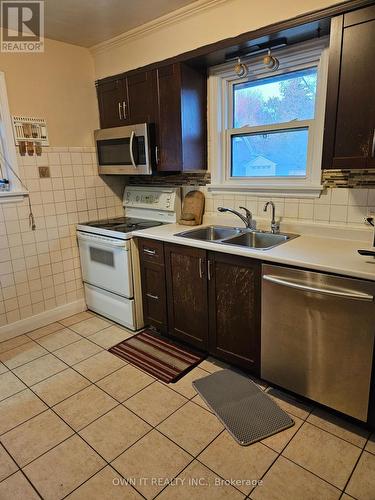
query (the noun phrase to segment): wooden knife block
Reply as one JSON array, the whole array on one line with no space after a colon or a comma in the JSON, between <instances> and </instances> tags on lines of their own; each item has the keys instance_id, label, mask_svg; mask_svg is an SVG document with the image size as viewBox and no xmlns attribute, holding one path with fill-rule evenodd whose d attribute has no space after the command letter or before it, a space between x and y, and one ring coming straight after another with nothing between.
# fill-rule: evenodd
<instances>
[{"instance_id":1,"label":"wooden knife block","mask_svg":"<svg viewBox=\"0 0 375 500\"><path fill-rule=\"evenodd\" d=\"M200 191L195 190L188 193L186 195L183 202L181 217L178 222L182 225L194 226L202 224L202 219L204 210L205 200L204 194Z\"/></svg>"}]
</instances>

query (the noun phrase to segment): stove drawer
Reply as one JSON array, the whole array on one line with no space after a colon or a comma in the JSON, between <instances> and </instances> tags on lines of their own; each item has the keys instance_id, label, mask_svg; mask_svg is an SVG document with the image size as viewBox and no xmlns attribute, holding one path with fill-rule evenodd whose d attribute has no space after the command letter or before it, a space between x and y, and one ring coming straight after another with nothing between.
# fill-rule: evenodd
<instances>
[{"instance_id":1,"label":"stove drawer","mask_svg":"<svg viewBox=\"0 0 375 500\"><path fill-rule=\"evenodd\" d=\"M125 298L91 285L85 283L84 287L86 303L89 310L91 310L128 328L134 330L136 329L134 300Z\"/></svg>"}]
</instances>

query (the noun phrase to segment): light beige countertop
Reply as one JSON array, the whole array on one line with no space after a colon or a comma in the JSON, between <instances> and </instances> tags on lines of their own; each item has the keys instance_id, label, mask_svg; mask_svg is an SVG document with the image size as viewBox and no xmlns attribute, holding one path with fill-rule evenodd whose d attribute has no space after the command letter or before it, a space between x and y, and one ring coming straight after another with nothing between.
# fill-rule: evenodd
<instances>
[{"instance_id":1,"label":"light beige countertop","mask_svg":"<svg viewBox=\"0 0 375 500\"><path fill-rule=\"evenodd\" d=\"M315 230L319 234L309 234L308 228L304 229L294 227L292 232L290 227L282 226L280 231L299 233L299 237L268 250L251 249L238 246L209 242L176 236L176 233L205 226L214 223L222 225L231 225L222 219L213 221L209 220L201 226L188 227L176 224L170 224L137 231L132 234L137 237L141 237L198 248L258 259L264 261L290 265L305 268L375 281L375 258L358 255L357 249L374 249L371 243L372 233L368 230L363 238L363 232L353 230L353 235L346 229L342 232L336 228L320 228ZM354 239L348 239L348 235L352 235ZM234 225L239 226L237 220Z\"/></svg>"}]
</instances>

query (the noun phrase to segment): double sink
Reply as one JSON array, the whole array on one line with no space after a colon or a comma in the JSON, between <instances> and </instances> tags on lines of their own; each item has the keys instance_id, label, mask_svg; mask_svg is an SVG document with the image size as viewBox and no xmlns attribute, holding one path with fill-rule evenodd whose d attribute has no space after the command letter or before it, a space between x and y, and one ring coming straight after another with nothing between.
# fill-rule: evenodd
<instances>
[{"instance_id":1,"label":"double sink","mask_svg":"<svg viewBox=\"0 0 375 500\"><path fill-rule=\"evenodd\" d=\"M238 246L252 249L267 250L284 243L299 236L298 234L280 233L275 233L264 231L258 231L245 228L241 228L220 226L206 226L207 227L182 232L175 235L186 238Z\"/></svg>"}]
</instances>

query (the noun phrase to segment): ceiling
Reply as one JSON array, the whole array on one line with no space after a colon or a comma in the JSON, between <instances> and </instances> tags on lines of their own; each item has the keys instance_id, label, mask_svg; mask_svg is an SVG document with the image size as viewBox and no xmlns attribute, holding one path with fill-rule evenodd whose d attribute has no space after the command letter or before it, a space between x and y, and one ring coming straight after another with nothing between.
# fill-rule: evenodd
<instances>
[{"instance_id":1,"label":"ceiling","mask_svg":"<svg viewBox=\"0 0 375 500\"><path fill-rule=\"evenodd\" d=\"M86 47L90 47L166 14L192 3L196 0L46 0L45 5L45 37Z\"/></svg>"}]
</instances>

